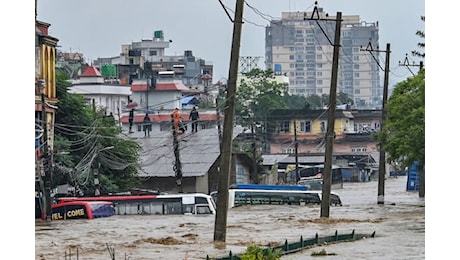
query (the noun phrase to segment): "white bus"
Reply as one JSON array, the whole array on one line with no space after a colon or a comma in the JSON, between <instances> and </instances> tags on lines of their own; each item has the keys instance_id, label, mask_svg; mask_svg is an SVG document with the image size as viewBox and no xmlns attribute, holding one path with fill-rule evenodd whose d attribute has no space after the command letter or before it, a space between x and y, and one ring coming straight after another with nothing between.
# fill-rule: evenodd
<instances>
[{"instance_id":1,"label":"white bus","mask_svg":"<svg viewBox=\"0 0 460 260\"><path fill-rule=\"evenodd\" d=\"M304 205L321 204L322 195L322 191L296 190L276 190L272 189L268 190L264 189L229 189L228 200L229 198L228 208L246 205ZM335 206L342 206L341 199L337 193L331 192L330 195L330 205ZM216 202L217 200L217 191L215 191L210 194Z\"/></svg>"},{"instance_id":2,"label":"white bus","mask_svg":"<svg viewBox=\"0 0 460 260\"><path fill-rule=\"evenodd\" d=\"M156 214L164 215L171 214L216 214L216 207L214 201L210 195L199 193L179 193L177 194L145 195L134 195L112 196L82 197L62 197L58 199L58 203L72 201L109 201L113 203L117 215L121 215Z\"/></svg>"}]
</instances>

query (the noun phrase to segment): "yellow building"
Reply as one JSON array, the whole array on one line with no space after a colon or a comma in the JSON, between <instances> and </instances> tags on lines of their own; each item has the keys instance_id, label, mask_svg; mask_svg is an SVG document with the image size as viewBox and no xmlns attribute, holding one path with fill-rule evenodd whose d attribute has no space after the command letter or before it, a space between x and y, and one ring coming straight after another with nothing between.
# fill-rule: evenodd
<instances>
[{"instance_id":1,"label":"yellow building","mask_svg":"<svg viewBox=\"0 0 460 260\"><path fill-rule=\"evenodd\" d=\"M35 103L36 133L36 145L37 155L36 159L40 159L43 148L43 144L47 144L51 152L53 150L54 130L54 120L55 116L57 99L56 96L56 73L55 69L56 55L56 48L58 39L48 35L48 29L50 24L36 20L35 41ZM42 111L44 110L46 111L44 117ZM43 140L46 135L47 140ZM46 124L46 130L44 127Z\"/></svg>"}]
</instances>

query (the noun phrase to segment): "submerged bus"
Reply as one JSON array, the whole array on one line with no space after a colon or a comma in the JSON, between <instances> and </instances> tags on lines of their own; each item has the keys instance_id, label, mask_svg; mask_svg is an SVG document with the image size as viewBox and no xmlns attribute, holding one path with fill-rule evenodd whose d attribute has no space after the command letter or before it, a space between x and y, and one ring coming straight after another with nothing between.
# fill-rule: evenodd
<instances>
[{"instance_id":1,"label":"submerged bus","mask_svg":"<svg viewBox=\"0 0 460 260\"><path fill-rule=\"evenodd\" d=\"M297 190L269 189L233 189L229 189L228 200L229 198L228 208L246 205L298 205L305 206L303 205L321 204L322 196L322 191ZM331 192L330 195L330 205L335 206L342 206L342 201L337 193ZM215 191L210 194L216 202L217 200L217 191Z\"/></svg>"},{"instance_id":2,"label":"submerged bus","mask_svg":"<svg viewBox=\"0 0 460 260\"><path fill-rule=\"evenodd\" d=\"M188 214L216 214L216 207L214 201L210 195L199 193L182 193L178 194L146 195L131 196L133 195L119 196L109 196L87 197L63 197L58 199L58 204L63 202L74 201L108 201L113 203L117 215L141 215L145 214L150 215Z\"/></svg>"},{"instance_id":3,"label":"submerged bus","mask_svg":"<svg viewBox=\"0 0 460 260\"><path fill-rule=\"evenodd\" d=\"M115 215L115 211L112 203L107 201L71 201L67 202L63 202L58 204L52 204L52 220L59 220L82 219L92 219L104 217L109 217Z\"/></svg>"}]
</instances>

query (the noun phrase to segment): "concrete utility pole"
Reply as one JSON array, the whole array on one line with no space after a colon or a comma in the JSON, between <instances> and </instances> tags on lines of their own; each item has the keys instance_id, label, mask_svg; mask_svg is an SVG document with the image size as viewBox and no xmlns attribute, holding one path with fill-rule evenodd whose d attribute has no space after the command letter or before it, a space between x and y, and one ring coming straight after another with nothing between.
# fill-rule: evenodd
<instances>
[{"instance_id":1,"label":"concrete utility pole","mask_svg":"<svg viewBox=\"0 0 460 260\"><path fill-rule=\"evenodd\" d=\"M296 177L296 181L297 183L300 179L299 167L298 156L298 148L297 131L297 127L296 120L294 120L294 136L295 154L295 167Z\"/></svg>"},{"instance_id":2,"label":"concrete utility pole","mask_svg":"<svg viewBox=\"0 0 460 260\"><path fill-rule=\"evenodd\" d=\"M224 128L222 141L222 149L220 157L220 164L218 189L214 235L214 241L225 242L226 238L227 215L228 207L228 191L230 179L233 135L233 127L235 108L236 84L238 73L238 60L240 48L240 41L243 19L243 12L244 0L236 0L235 17L234 21L232 21L234 26L230 62L228 82L227 83L226 106L224 117Z\"/></svg>"},{"instance_id":3,"label":"concrete utility pole","mask_svg":"<svg viewBox=\"0 0 460 260\"><path fill-rule=\"evenodd\" d=\"M374 50L370 41L368 45L363 51L368 51L380 67L382 69L377 59L373 56L372 52L386 52L386 56L384 72L384 85L382 103L380 129L383 129L384 122L386 119L386 111L385 106L387 102L388 95L389 75L390 67L389 69L390 63L390 45L388 42L386 47L386 51ZM378 193L377 204L384 204L384 187L386 172L386 158L384 150L381 143L379 145L379 168L378 189Z\"/></svg>"},{"instance_id":4,"label":"concrete utility pole","mask_svg":"<svg viewBox=\"0 0 460 260\"><path fill-rule=\"evenodd\" d=\"M330 200L330 195L332 183L332 169L333 147L335 135L334 128L335 122L336 100L337 84L339 61L340 39L341 33L341 29L342 13L337 11L336 20L335 37L334 41L333 50L333 62L331 80L331 85L330 89L329 98L328 119L326 137L325 160L323 179L322 191L321 210L320 217L329 218Z\"/></svg>"},{"instance_id":5,"label":"concrete utility pole","mask_svg":"<svg viewBox=\"0 0 460 260\"><path fill-rule=\"evenodd\" d=\"M181 193L183 192L182 183L182 168L180 159L179 148L179 143L177 139L177 131L174 124L174 116L175 115L171 114L171 118L173 137L173 146L175 158L175 163L173 168L175 173L177 188L178 186L178 192Z\"/></svg>"},{"instance_id":6,"label":"concrete utility pole","mask_svg":"<svg viewBox=\"0 0 460 260\"><path fill-rule=\"evenodd\" d=\"M378 190L378 195L377 204L384 204L384 187L386 172L386 158L384 148L383 150L382 145L380 142L379 149L379 167ZM381 119L380 128L382 131L384 123L386 119L386 109L385 109L387 101L388 95L389 73L390 67L389 69L390 59L390 45L391 44L387 43L386 48L385 73L384 71L384 86L382 102L382 106Z\"/></svg>"},{"instance_id":7,"label":"concrete utility pole","mask_svg":"<svg viewBox=\"0 0 460 260\"><path fill-rule=\"evenodd\" d=\"M251 126L251 130L252 144L253 162L253 176L256 177L258 176L257 165L257 150L256 141L256 137L254 129L254 121L252 121Z\"/></svg>"},{"instance_id":8,"label":"concrete utility pole","mask_svg":"<svg viewBox=\"0 0 460 260\"><path fill-rule=\"evenodd\" d=\"M221 121L220 112L219 103L219 99L217 96L216 101L216 108L217 122L218 134L219 142L220 152L222 152L222 132Z\"/></svg>"},{"instance_id":9,"label":"concrete utility pole","mask_svg":"<svg viewBox=\"0 0 460 260\"><path fill-rule=\"evenodd\" d=\"M42 137L42 146L43 152L42 157L42 161L44 177L44 188L45 186L44 195L44 206L42 217L47 221L52 221L52 203L51 198L52 168L52 164L48 136L48 123L46 109L45 93L46 89L46 84L44 80L38 80L39 88L41 93L42 119L43 136Z\"/></svg>"}]
</instances>

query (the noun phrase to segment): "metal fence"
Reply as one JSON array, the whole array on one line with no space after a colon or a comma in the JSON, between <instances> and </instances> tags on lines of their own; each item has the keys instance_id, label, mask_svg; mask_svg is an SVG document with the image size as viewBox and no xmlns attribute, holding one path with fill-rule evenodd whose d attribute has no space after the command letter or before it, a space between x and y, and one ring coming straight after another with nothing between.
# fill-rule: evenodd
<instances>
[{"instance_id":1,"label":"metal fence","mask_svg":"<svg viewBox=\"0 0 460 260\"><path fill-rule=\"evenodd\" d=\"M294 253L309 248L320 245L327 244L342 242L347 242L361 239L371 237L375 237L375 231L370 234L356 234L354 229L350 234L338 234L337 230L334 235L330 236L321 237L316 233L315 237L311 239L305 240L301 236L299 241L290 243L286 239L283 245L273 247L267 246L269 247L264 248L264 255L268 255L269 249L271 251L280 249L283 255ZM228 256L213 258L209 257L209 255L206 256L206 260L240 260L239 255L233 255L231 251L230 251Z\"/></svg>"}]
</instances>

